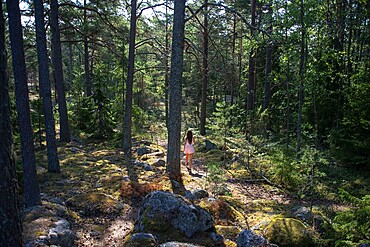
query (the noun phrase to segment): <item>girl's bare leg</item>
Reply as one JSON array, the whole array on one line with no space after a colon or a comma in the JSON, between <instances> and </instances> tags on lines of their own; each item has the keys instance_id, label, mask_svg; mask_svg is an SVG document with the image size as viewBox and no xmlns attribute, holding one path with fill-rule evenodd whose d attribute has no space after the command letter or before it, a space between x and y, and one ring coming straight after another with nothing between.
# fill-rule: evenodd
<instances>
[{"instance_id":1,"label":"girl's bare leg","mask_svg":"<svg viewBox=\"0 0 370 247\"><path fill-rule=\"evenodd\" d=\"M189 168L191 171L192 167L192 154L189 154Z\"/></svg>"}]
</instances>

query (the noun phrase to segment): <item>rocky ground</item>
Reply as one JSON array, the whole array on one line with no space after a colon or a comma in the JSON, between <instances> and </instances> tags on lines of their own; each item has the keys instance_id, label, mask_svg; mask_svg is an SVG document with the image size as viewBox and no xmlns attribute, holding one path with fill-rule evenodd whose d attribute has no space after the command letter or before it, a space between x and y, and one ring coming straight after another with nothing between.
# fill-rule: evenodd
<instances>
[{"instance_id":1,"label":"rocky ground","mask_svg":"<svg viewBox=\"0 0 370 247\"><path fill-rule=\"evenodd\" d=\"M29 209L23 212L25 242L30 246L58 245L63 246L124 246L135 231L134 226L137 220L139 209L145 196L151 192L159 190L171 192L171 184L165 173L166 148L146 141L136 142L134 146L134 154L132 159L125 158L122 151L105 143L95 141L90 143L73 142L59 148L59 152L62 174L49 174L44 166L37 167L43 202L42 206ZM309 203L293 198L287 193L280 189L259 181L247 181L236 178L223 170L221 174L214 170L210 171L207 165L208 157L199 154L194 156L194 169L190 175L182 161L182 171L185 188L190 192L186 196L191 202L208 211L213 217L215 226L214 231L224 239L216 244L220 246L236 246L236 238L243 229L251 229L261 235L265 235L269 230L269 224L278 217L290 217L299 220L298 227L304 226L304 231L313 229L308 227L313 218L307 208ZM46 164L46 156L41 152L38 156L38 164ZM196 236L192 236L186 240L201 245L201 241L194 240ZM197 197L197 192L206 194ZM217 245L208 242L207 246ZM179 239L169 239L174 241Z\"/></svg>"}]
</instances>

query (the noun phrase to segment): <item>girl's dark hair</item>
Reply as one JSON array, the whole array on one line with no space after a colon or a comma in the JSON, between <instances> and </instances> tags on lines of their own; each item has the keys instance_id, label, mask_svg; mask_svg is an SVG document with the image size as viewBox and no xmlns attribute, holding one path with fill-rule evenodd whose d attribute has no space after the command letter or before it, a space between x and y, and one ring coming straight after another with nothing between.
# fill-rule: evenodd
<instances>
[{"instance_id":1,"label":"girl's dark hair","mask_svg":"<svg viewBox=\"0 0 370 247\"><path fill-rule=\"evenodd\" d=\"M192 131L189 130L187 133L186 138L187 139L189 144L193 143L192 142L193 136Z\"/></svg>"}]
</instances>

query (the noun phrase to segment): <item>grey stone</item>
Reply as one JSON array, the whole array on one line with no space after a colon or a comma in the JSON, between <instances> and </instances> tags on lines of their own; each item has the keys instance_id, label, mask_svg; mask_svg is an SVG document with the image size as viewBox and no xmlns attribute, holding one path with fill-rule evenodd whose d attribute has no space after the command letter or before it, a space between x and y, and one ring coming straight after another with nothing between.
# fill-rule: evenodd
<instances>
[{"instance_id":1,"label":"grey stone","mask_svg":"<svg viewBox=\"0 0 370 247\"><path fill-rule=\"evenodd\" d=\"M218 146L212 142L208 140L205 140L205 150L208 151L218 149Z\"/></svg>"},{"instance_id":2,"label":"grey stone","mask_svg":"<svg viewBox=\"0 0 370 247\"><path fill-rule=\"evenodd\" d=\"M152 165L151 167L149 164L145 163L143 166L144 170L147 171L153 171Z\"/></svg>"},{"instance_id":3,"label":"grey stone","mask_svg":"<svg viewBox=\"0 0 370 247\"><path fill-rule=\"evenodd\" d=\"M195 197L196 199L200 199L209 197L209 193L205 190L201 189L195 189L197 190L193 190L192 193Z\"/></svg>"},{"instance_id":4,"label":"grey stone","mask_svg":"<svg viewBox=\"0 0 370 247\"><path fill-rule=\"evenodd\" d=\"M136 151L139 156L140 156L151 153L152 151L149 147L145 146L138 148Z\"/></svg>"},{"instance_id":5,"label":"grey stone","mask_svg":"<svg viewBox=\"0 0 370 247\"><path fill-rule=\"evenodd\" d=\"M310 210L307 207L301 206L297 207L295 207L292 212L294 216L301 220L306 222L310 221L311 218L312 220L312 214Z\"/></svg>"},{"instance_id":6,"label":"grey stone","mask_svg":"<svg viewBox=\"0 0 370 247\"><path fill-rule=\"evenodd\" d=\"M192 201L194 201L196 198L192 192L188 190L186 190L184 194L184 197L189 200Z\"/></svg>"},{"instance_id":7,"label":"grey stone","mask_svg":"<svg viewBox=\"0 0 370 247\"><path fill-rule=\"evenodd\" d=\"M54 223L54 227L49 230L48 239L49 237L49 242L54 245L61 246L72 246L75 238L75 235L71 230L69 222L63 219L60 219L60 220Z\"/></svg>"},{"instance_id":8,"label":"grey stone","mask_svg":"<svg viewBox=\"0 0 370 247\"><path fill-rule=\"evenodd\" d=\"M258 247L277 246L275 245L270 245L267 240L263 237L254 233L253 231L245 229L239 235L237 239L237 246L240 247Z\"/></svg>"},{"instance_id":9,"label":"grey stone","mask_svg":"<svg viewBox=\"0 0 370 247\"><path fill-rule=\"evenodd\" d=\"M158 159L154 164L153 162L153 166L158 167L164 167L166 164L164 160L160 159Z\"/></svg>"},{"instance_id":10,"label":"grey stone","mask_svg":"<svg viewBox=\"0 0 370 247\"><path fill-rule=\"evenodd\" d=\"M134 234L133 234L128 242L129 245L132 246L158 246L157 239L153 234L147 233L136 233Z\"/></svg>"},{"instance_id":11,"label":"grey stone","mask_svg":"<svg viewBox=\"0 0 370 247\"><path fill-rule=\"evenodd\" d=\"M211 235L212 240L213 240L215 245L221 245L223 243L224 239L225 238L221 235L214 232L212 232Z\"/></svg>"},{"instance_id":12,"label":"grey stone","mask_svg":"<svg viewBox=\"0 0 370 247\"><path fill-rule=\"evenodd\" d=\"M159 229L163 229L164 226L172 227L182 232L187 237L192 237L195 233L206 231L214 226L214 221L210 214L205 210L192 204L188 203L180 196L168 192L156 191L149 194L143 201L143 205L140 209L137 223L135 226L136 231L150 232L152 230Z\"/></svg>"}]
</instances>

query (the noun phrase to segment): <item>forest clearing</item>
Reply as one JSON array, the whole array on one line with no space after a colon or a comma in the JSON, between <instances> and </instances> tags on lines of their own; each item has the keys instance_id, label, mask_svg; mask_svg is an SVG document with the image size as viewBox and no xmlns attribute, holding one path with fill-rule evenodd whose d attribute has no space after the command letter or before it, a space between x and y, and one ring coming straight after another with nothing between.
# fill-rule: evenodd
<instances>
[{"instance_id":1,"label":"forest clearing","mask_svg":"<svg viewBox=\"0 0 370 247\"><path fill-rule=\"evenodd\" d=\"M209 211L214 220L214 227L204 233L200 232L188 237L183 234L173 234L174 230L172 225L167 231L149 230L158 240L144 238L130 242L130 238L139 232L133 228L138 220L138 212L146 195L157 190L172 192L170 181L166 173L165 163L166 147L164 140L153 142L147 140L135 141L133 159L127 159L122 149L105 142L94 140L81 139L59 147L58 151L63 174L49 174L46 167L37 167L41 193L42 205L28 210L24 213L24 235L26 242L41 245L47 243L62 246L156 246L165 242L188 243L183 246L237 246L237 238L242 230L250 229L279 246L331 246L339 236L349 236L349 232L340 232L340 228L335 227L340 218L341 213L356 212L353 201L345 196L338 198L337 187L344 187L352 193L360 197L369 194L369 173L329 164L321 164L317 167L315 178L306 177L299 187L289 191L272 185L259 174L262 165L267 177L271 168L266 160L254 155L250 158L250 165L245 164L247 157L242 157L247 151L242 143L236 144L235 140L233 149L221 150L215 145L211 151L206 149L205 141L200 139L194 159L194 169L191 175L187 172L183 159L181 169L185 189L182 194L187 200ZM276 225L282 235L279 239L267 232L268 226L277 219L296 220L301 228L296 229L290 224L283 227ZM50 229L55 228L54 221L61 218L70 223L69 231L59 229L58 237L50 237ZM363 228L359 225L353 227L351 234L361 236L361 230L366 237L369 222L363 222ZM38 164L44 164L47 159L45 152L41 151L36 154ZM222 236L222 240L215 241L211 236L212 231ZM181 246L179 245L162 245L166 246Z\"/></svg>"},{"instance_id":2,"label":"forest clearing","mask_svg":"<svg viewBox=\"0 0 370 247\"><path fill-rule=\"evenodd\" d=\"M306 246L341 247L370 247L370 0L223 0L133 0L129 1L67 0L2 0L0 6L0 247L73 246L247 247Z\"/></svg>"}]
</instances>

